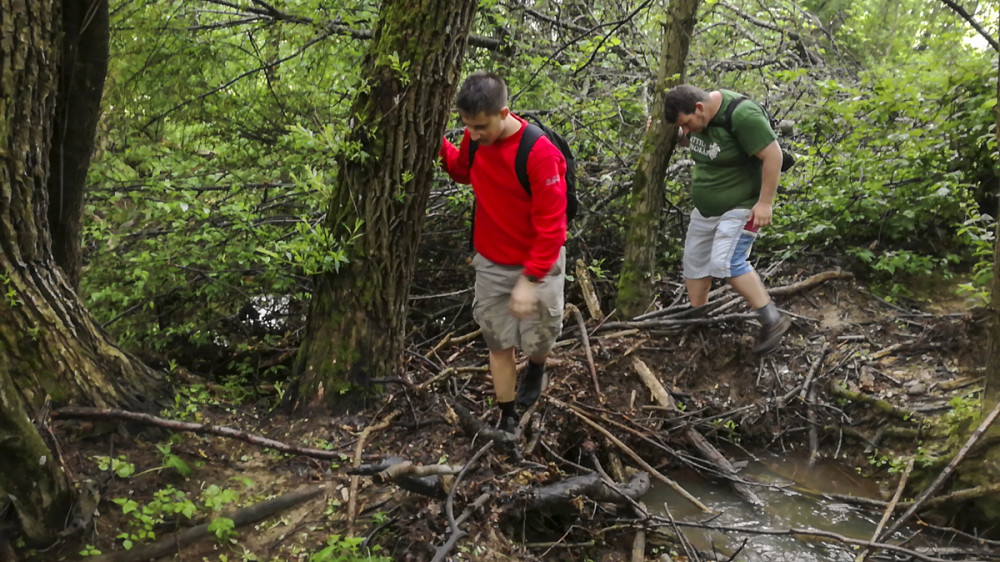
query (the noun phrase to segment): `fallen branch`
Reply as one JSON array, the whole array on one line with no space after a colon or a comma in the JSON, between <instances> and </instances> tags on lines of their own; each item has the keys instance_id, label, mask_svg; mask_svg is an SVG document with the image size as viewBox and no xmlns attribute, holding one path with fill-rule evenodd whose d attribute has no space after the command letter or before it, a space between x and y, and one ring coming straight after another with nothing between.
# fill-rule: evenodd
<instances>
[{"instance_id":1,"label":"fallen branch","mask_svg":"<svg viewBox=\"0 0 1000 562\"><path fill-rule=\"evenodd\" d=\"M348 474L374 476L373 480L379 483L384 483L390 481L401 488L411 492L437 499L443 499L447 496L446 483L442 476L447 476L451 473L446 470L457 468L444 465L437 465L421 466L415 465L399 457L390 457L381 463L377 464L360 465L347 471Z\"/></svg>"},{"instance_id":2,"label":"fallen branch","mask_svg":"<svg viewBox=\"0 0 1000 562\"><path fill-rule=\"evenodd\" d=\"M570 504L576 497L583 496L598 502L614 503L620 505L632 505L625 498L636 500L646 493L650 487L650 478L648 473L637 470L626 484L613 486L608 484L602 475L596 472L569 478L531 490L525 497L527 509L543 510Z\"/></svg>"},{"instance_id":3,"label":"fallen branch","mask_svg":"<svg viewBox=\"0 0 1000 562\"><path fill-rule=\"evenodd\" d=\"M398 409L389 414L380 422L376 424L370 424L362 431L355 448L355 453L353 464L355 468L361 465L361 456L365 445L369 436L374 433L388 427L395 418L401 413ZM353 527L355 522L356 510L356 497L360 479L358 475L353 475L350 481L350 489L348 501L347 518L349 531L353 536Z\"/></svg>"},{"instance_id":4,"label":"fallen branch","mask_svg":"<svg viewBox=\"0 0 1000 562\"><path fill-rule=\"evenodd\" d=\"M116 409L106 409L86 407L66 407L52 412L53 418L70 419L122 419L170 429L176 431L185 431L200 434L216 435L235 439L286 453L321 459L340 459L340 452L303 447L298 447L240 430L227 427L170 420L162 418L149 414Z\"/></svg>"},{"instance_id":5,"label":"fallen branch","mask_svg":"<svg viewBox=\"0 0 1000 562\"><path fill-rule=\"evenodd\" d=\"M702 523L678 521L675 523L681 526L706 529L728 533L740 533L756 535L813 537L821 539L825 539L856 546L872 546L873 548L902 554L927 562L954 562L929 556L915 550L888 543L873 543L860 539L855 539L836 533L806 528L766 529L730 526L720 526Z\"/></svg>"},{"instance_id":6,"label":"fallen branch","mask_svg":"<svg viewBox=\"0 0 1000 562\"><path fill-rule=\"evenodd\" d=\"M454 517L453 510L454 496L458 485L464 476L468 468L474 465L482 455L483 455L493 446L494 442L489 441L475 453L472 457L463 467L456 478L455 482L448 494L445 504L445 511L449 523L450 535L448 540L438 550L435 555L433 561L438 561L443 560L450 550L456 545L458 540L467 533L460 529L458 520ZM479 507L472 508L470 507L463 514L466 518Z\"/></svg>"},{"instance_id":7,"label":"fallen branch","mask_svg":"<svg viewBox=\"0 0 1000 562\"><path fill-rule=\"evenodd\" d=\"M131 550L94 558L92 562L135 562L161 558L173 554L180 554L181 548L209 535L210 522L198 525L162 539L153 544L137 547ZM220 517L232 520L235 529L267 519L277 513L306 501L320 494L326 489L324 485L306 487L248 507L227 512Z\"/></svg>"},{"instance_id":8,"label":"fallen branch","mask_svg":"<svg viewBox=\"0 0 1000 562\"><path fill-rule=\"evenodd\" d=\"M893 497L886 508L871 538L871 543L876 543L881 537L883 528L890 518L898 503L914 465L914 459L911 458L908 462L904 472L900 479ZM856 558L856 562L864 562L872 552L872 548L868 547Z\"/></svg>"},{"instance_id":9,"label":"fallen branch","mask_svg":"<svg viewBox=\"0 0 1000 562\"><path fill-rule=\"evenodd\" d=\"M691 426L686 426L683 430L684 436L698 451L704 458L719 467L724 475L730 480L735 491L748 502L755 505L763 505L763 501L759 497L739 476L736 470L727 458L723 455L712 445L695 429ZM680 413L672 397L665 389L655 375L643 361L638 358L633 358L633 366L640 377L650 390L655 400L662 406L675 413Z\"/></svg>"},{"instance_id":10,"label":"fallen branch","mask_svg":"<svg viewBox=\"0 0 1000 562\"><path fill-rule=\"evenodd\" d=\"M591 317L601 323L605 318L600 306L591 278L585 264L582 259L577 259L575 265L577 283L580 288Z\"/></svg>"},{"instance_id":11,"label":"fallen branch","mask_svg":"<svg viewBox=\"0 0 1000 562\"><path fill-rule=\"evenodd\" d=\"M573 314L577 322L578 327L580 331L580 340L584 347L595 391L595 396L600 404L605 400L601 391L596 368L593 357L593 353L589 341L589 337L583 317L578 307L568 302L566 306Z\"/></svg>"},{"instance_id":12,"label":"fallen branch","mask_svg":"<svg viewBox=\"0 0 1000 562\"><path fill-rule=\"evenodd\" d=\"M985 433L1000 413L1000 403L998 403L969 438L954 457L928 488L923 491L904 514L892 524L885 534L889 536L918 511L921 507L945 482L975 444Z\"/></svg>"},{"instance_id":13,"label":"fallen branch","mask_svg":"<svg viewBox=\"0 0 1000 562\"><path fill-rule=\"evenodd\" d=\"M546 397L550 402L567 410L575 415L585 423L601 433L630 457L642 468L662 482L669 486L694 505L703 511L710 512L709 508L671 479L659 472L620 440L580 411L576 407L552 397Z\"/></svg>"}]
</instances>

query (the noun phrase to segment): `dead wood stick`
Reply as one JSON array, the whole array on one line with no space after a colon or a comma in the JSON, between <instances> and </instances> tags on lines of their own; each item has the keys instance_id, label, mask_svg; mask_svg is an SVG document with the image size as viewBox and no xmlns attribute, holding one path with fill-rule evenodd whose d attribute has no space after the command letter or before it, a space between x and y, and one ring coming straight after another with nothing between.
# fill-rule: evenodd
<instances>
[{"instance_id":1,"label":"dead wood stick","mask_svg":"<svg viewBox=\"0 0 1000 562\"><path fill-rule=\"evenodd\" d=\"M414 390L421 391L444 379L445 379L455 374L465 372L481 372L486 373L489 369L488 365L484 365L482 366L471 366L449 367L445 368L438 374L418 385L417 384Z\"/></svg>"},{"instance_id":2,"label":"dead wood stick","mask_svg":"<svg viewBox=\"0 0 1000 562\"><path fill-rule=\"evenodd\" d=\"M602 434L629 456L642 468L662 482L668 485L684 498L703 511L712 512L709 508L671 479L661 473L649 464L625 444L574 406L552 397L547 397L550 402L571 412L587 424Z\"/></svg>"},{"instance_id":3,"label":"dead wood stick","mask_svg":"<svg viewBox=\"0 0 1000 562\"><path fill-rule=\"evenodd\" d=\"M818 273L804 280L784 286L769 288L768 293L773 296L783 296L797 293L829 280L853 277L850 273L839 269Z\"/></svg>"},{"instance_id":4,"label":"dead wood stick","mask_svg":"<svg viewBox=\"0 0 1000 562\"><path fill-rule=\"evenodd\" d=\"M356 469L361 465L361 457L364 446L367 440L370 435L389 426L393 419L400 414L400 410L394 410L379 423L369 425L362 431L355 448L355 454L352 466ZM351 476L347 515L348 527L351 537L354 533L354 526L356 514L357 492L360 480L360 476L356 475Z\"/></svg>"},{"instance_id":5,"label":"dead wood stick","mask_svg":"<svg viewBox=\"0 0 1000 562\"><path fill-rule=\"evenodd\" d=\"M448 540L438 549L432 562L441 562L454 547L460 539L466 535L465 531L459 529L459 531L451 534ZM488 492L480 495L470 504L456 520L456 526L460 525L481 507L483 506L490 497Z\"/></svg>"},{"instance_id":6,"label":"dead wood stick","mask_svg":"<svg viewBox=\"0 0 1000 562\"><path fill-rule=\"evenodd\" d=\"M810 386L806 399L807 411L807 420L809 425L808 432L808 437L810 452L808 463L811 467L815 463L819 456L818 445L818 426L819 424L815 406L814 408L815 398L815 386Z\"/></svg>"},{"instance_id":7,"label":"dead wood stick","mask_svg":"<svg viewBox=\"0 0 1000 562\"><path fill-rule=\"evenodd\" d=\"M970 488L961 489L943 496L939 496L928 500L925 504L925 508L936 508L950 503L966 501L972 499L985 496L988 494L993 494L1000 493L1000 483L989 485L977 486Z\"/></svg>"},{"instance_id":8,"label":"dead wood stick","mask_svg":"<svg viewBox=\"0 0 1000 562\"><path fill-rule=\"evenodd\" d=\"M921 507L937 490L947 480L974 445L984 434L1000 413L1000 403L998 403L969 438L944 469L927 489L923 491L906 512L895 521L884 535L889 536L918 511Z\"/></svg>"},{"instance_id":9,"label":"dead wood stick","mask_svg":"<svg viewBox=\"0 0 1000 562\"><path fill-rule=\"evenodd\" d=\"M135 562L156 559L172 554L179 554L180 549L210 534L209 529L211 521L185 530L162 539L152 544L135 548L131 550L94 558L92 562ZM261 521L279 512L317 496L325 490L325 485L316 485L302 488L245 508L229 511L221 516L232 520L235 529Z\"/></svg>"},{"instance_id":10,"label":"dead wood stick","mask_svg":"<svg viewBox=\"0 0 1000 562\"><path fill-rule=\"evenodd\" d=\"M469 333L462 336L455 337L450 339L449 343L453 345L460 345L468 342L478 337L482 334L482 329L478 329L474 331Z\"/></svg>"},{"instance_id":11,"label":"dead wood stick","mask_svg":"<svg viewBox=\"0 0 1000 562\"><path fill-rule=\"evenodd\" d=\"M429 359L435 354L449 343L450 343L453 332L448 332L431 350L424 355L425 358Z\"/></svg>"},{"instance_id":12,"label":"dead wood stick","mask_svg":"<svg viewBox=\"0 0 1000 562\"><path fill-rule=\"evenodd\" d=\"M340 452L302 447L298 447L240 430L226 427L164 419L150 414L116 409L107 409L87 407L66 407L52 412L52 417L66 419L120 419L152 425L178 431L185 431L201 434L208 434L231 438L286 453L295 454L321 459L340 459Z\"/></svg>"},{"instance_id":13,"label":"dead wood stick","mask_svg":"<svg viewBox=\"0 0 1000 562\"><path fill-rule=\"evenodd\" d=\"M555 507L572 505L576 498L583 496L597 502L604 502L624 505L629 504L640 512L645 519L650 516L641 506L637 500L649 491L650 485L650 477L648 473L636 470L627 482L619 485L605 475L593 470L587 474L568 478L531 490L526 499L526 509L543 510Z\"/></svg>"},{"instance_id":14,"label":"dead wood stick","mask_svg":"<svg viewBox=\"0 0 1000 562\"><path fill-rule=\"evenodd\" d=\"M693 427L688 426L683 429L684 436L696 449L702 456L719 467L732 483L734 490L749 503L756 505L763 505L762 499L747 485L742 480L729 460L712 445ZM676 413L680 413L673 399L660 382L656 376L640 358L633 358L633 366L640 377L650 390L656 400L663 406Z\"/></svg>"},{"instance_id":15,"label":"dead wood stick","mask_svg":"<svg viewBox=\"0 0 1000 562\"><path fill-rule=\"evenodd\" d=\"M871 543L877 543L882 534L881 532L891 516L901 496L914 465L914 460L912 457L908 462L903 474L900 479L898 486L891 500L885 510L872 536ZM864 562L872 552L872 548L867 546L856 559L856 562Z\"/></svg>"},{"instance_id":16,"label":"dead wood stick","mask_svg":"<svg viewBox=\"0 0 1000 562\"><path fill-rule=\"evenodd\" d=\"M645 562L645 553L646 537L644 529L638 529L635 534L631 552L631 562Z\"/></svg>"},{"instance_id":17,"label":"dead wood stick","mask_svg":"<svg viewBox=\"0 0 1000 562\"><path fill-rule=\"evenodd\" d=\"M820 273L812 276L802 281L785 286L769 288L768 293L773 296L783 296L797 293L826 281L834 279L851 277L851 274L838 269ZM730 288L725 285L709 292L709 300L705 306L714 311L721 304L736 301L736 294L727 294L719 300L710 300L721 294L730 293ZM637 321L642 321L664 316L674 313L682 315L693 310L687 305L674 306L644 314L632 320Z\"/></svg>"},{"instance_id":18,"label":"dead wood stick","mask_svg":"<svg viewBox=\"0 0 1000 562\"><path fill-rule=\"evenodd\" d=\"M374 475L373 480L378 483L384 483L405 476L420 477L456 474L463 470L464 466L438 464L432 465L414 465L409 461L405 461L398 464L393 465Z\"/></svg>"},{"instance_id":19,"label":"dead wood stick","mask_svg":"<svg viewBox=\"0 0 1000 562\"><path fill-rule=\"evenodd\" d=\"M590 276L585 264L582 259L577 259L575 263L576 278L582 293L589 312L591 317L599 322L603 321L605 317L602 311Z\"/></svg>"},{"instance_id":20,"label":"dead wood stick","mask_svg":"<svg viewBox=\"0 0 1000 562\"><path fill-rule=\"evenodd\" d=\"M592 350L589 341L589 337L582 314L577 306L571 303L567 303L565 307L572 312L577 322L578 327L580 331L580 340L584 347L595 391L595 396L601 404L605 401L600 388L596 367L594 362Z\"/></svg>"},{"instance_id":21,"label":"dead wood stick","mask_svg":"<svg viewBox=\"0 0 1000 562\"><path fill-rule=\"evenodd\" d=\"M806 399L811 385L830 349L829 343L825 342L821 350L819 355L812 365L799 394L800 398L804 400Z\"/></svg>"},{"instance_id":22,"label":"dead wood stick","mask_svg":"<svg viewBox=\"0 0 1000 562\"><path fill-rule=\"evenodd\" d=\"M469 468L477 462L479 458L489 450L495 442L491 440L481 447L462 468L458 474L446 500L446 512L451 532L455 534L459 530L453 514L453 505L455 492L460 482Z\"/></svg>"},{"instance_id":23,"label":"dead wood stick","mask_svg":"<svg viewBox=\"0 0 1000 562\"><path fill-rule=\"evenodd\" d=\"M767 529L761 528L715 525L697 522L675 521L678 526L707 529L726 533L777 536L794 536L813 537L835 541L844 544L859 546L872 546L876 549L899 553L927 562L949 562L948 560L929 556L915 550L889 543L871 543L863 539L856 539L832 532L808 528Z\"/></svg>"},{"instance_id":24,"label":"dead wood stick","mask_svg":"<svg viewBox=\"0 0 1000 562\"><path fill-rule=\"evenodd\" d=\"M870 405L880 412L886 414L891 415L905 421L909 421L923 418L918 413L900 408L888 402L860 392L853 391L839 385L831 385L831 391L839 397L856 402Z\"/></svg>"}]
</instances>

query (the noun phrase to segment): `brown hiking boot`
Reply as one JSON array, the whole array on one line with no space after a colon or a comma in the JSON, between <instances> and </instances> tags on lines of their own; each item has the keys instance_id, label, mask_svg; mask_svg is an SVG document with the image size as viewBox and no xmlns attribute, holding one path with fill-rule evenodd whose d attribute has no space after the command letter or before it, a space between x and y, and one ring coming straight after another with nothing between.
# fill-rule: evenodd
<instances>
[{"instance_id":1,"label":"brown hiking boot","mask_svg":"<svg viewBox=\"0 0 1000 562\"><path fill-rule=\"evenodd\" d=\"M755 347L754 352L761 355L767 354L776 348L784 335L792 325L791 321L786 315L782 315L778 321L770 324L765 324L761 327Z\"/></svg>"}]
</instances>

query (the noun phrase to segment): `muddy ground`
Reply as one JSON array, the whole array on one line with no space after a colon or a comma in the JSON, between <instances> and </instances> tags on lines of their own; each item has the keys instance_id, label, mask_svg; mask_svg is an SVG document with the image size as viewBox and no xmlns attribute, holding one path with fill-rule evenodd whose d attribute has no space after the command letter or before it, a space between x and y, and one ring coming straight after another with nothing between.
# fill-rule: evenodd
<instances>
[{"instance_id":1,"label":"muddy ground","mask_svg":"<svg viewBox=\"0 0 1000 562\"><path fill-rule=\"evenodd\" d=\"M93 524L43 551L20 549L15 556L27 560L74 560L91 545L89 559L146 560L145 546L166 539L165 553L177 560L353 560L336 557L378 546L378 555L403 560L654 560L671 551L686 559L675 528L644 516L632 502L582 497L541 510L532 509L532 489L598 469L619 483L635 474L640 459L662 475L678 469L695 469L722 486L731 486L714 462L705 464L689 440L691 428L730 459L743 460L767 452L843 459L876 483L886 501L896 489L899 465L919 453L926 460L947 444L947 423L960 424L948 403L957 396L962 404L979 396L987 346L984 314L957 298L944 309L885 303L845 272L821 265L772 273L768 282L780 307L793 314L795 324L778 350L762 359L751 353L757 326L745 306L724 289L714 294L709 315L691 319L678 286L664 285L658 314L628 324L593 319L574 283L567 295L585 318L589 339L586 347L572 315L549 368L550 385L524 424L515 449L496 441L487 448L491 433L471 434L456 417L456 403L488 426L496 422L482 343L469 324L449 326L451 337L430 330L413 337L405 380L384 381L384 396L342 417L291 418L276 407L281 387L232 388L193 372L186 385L197 384L161 417L232 428L295 447L324 451L328 458L282 451L278 447L194 431L172 432L147 423L59 418L50 422L51 434L72 477L100 494ZM443 478L451 496L433 498L348 472L355 464L376 465L392 456L415 464L464 466L466 471ZM212 531L187 543L173 535L209 520L204 498L215 499L219 513L255 505L296 489L315 494L227 533ZM152 536L142 537L135 513L124 514L123 506L145 506L156 498L183 511L165 515ZM637 373L637 360L648 366L681 410L663 408ZM932 522L944 526L961 524L962 503L941 507ZM98 466L99 457L121 458L135 469L119 476ZM482 507L468 512L453 546L451 523L478 500ZM331 537L359 537L360 544L333 541L341 547L320 553ZM642 559L632 554L637 529L646 531ZM162 499L173 488L197 504L186 514L182 495ZM124 551L122 533L136 535L131 551ZM175 468L180 464L192 469L185 478ZM598 294L610 288L597 279Z\"/></svg>"}]
</instances>

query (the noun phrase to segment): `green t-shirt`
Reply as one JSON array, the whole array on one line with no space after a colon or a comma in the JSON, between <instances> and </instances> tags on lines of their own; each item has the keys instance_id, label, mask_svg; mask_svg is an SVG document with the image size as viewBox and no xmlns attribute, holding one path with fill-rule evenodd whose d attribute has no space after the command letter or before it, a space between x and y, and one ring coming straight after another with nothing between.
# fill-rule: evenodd
<instances>
[{"instance_id":1,"label":"green t-shirt","mask_svg":"<svg viewBox=\"0 0 1000 562\"><path fill-rule=\"evenodd\" d=\"M704 131L690 136L690 149L695 165L693 169L691 193L694 205L704 217L714 217L736 208L751 208L757 203L761 189L762 161L754 155L777 139L766 115L760 106L748 100L739 104L732 113L732 135L722 125L728 105L741 95L727 90L721 90L722 98L720 109Z\"/></svg>"}]
</instances>

